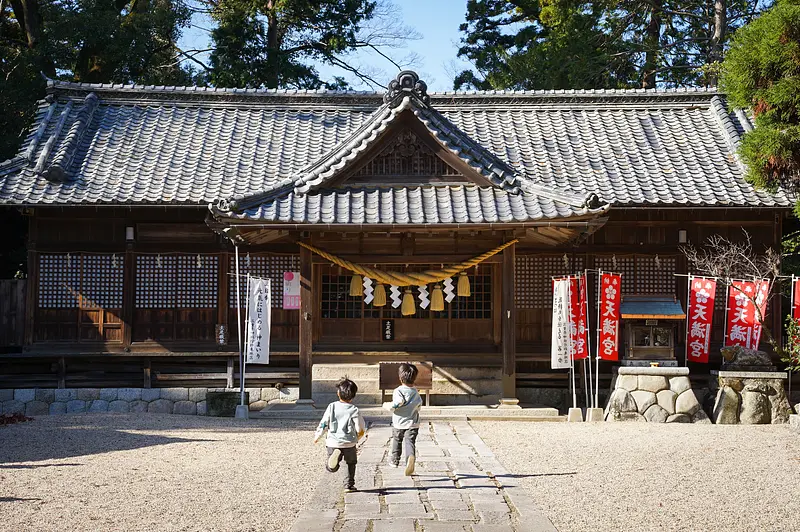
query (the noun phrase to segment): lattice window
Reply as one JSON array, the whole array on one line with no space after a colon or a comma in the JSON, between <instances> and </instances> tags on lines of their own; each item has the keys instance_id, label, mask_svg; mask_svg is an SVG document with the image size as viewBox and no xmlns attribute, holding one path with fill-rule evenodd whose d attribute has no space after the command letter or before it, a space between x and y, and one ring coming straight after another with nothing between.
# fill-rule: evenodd
<instances>
[{"instance_id":1,"label":"lattice window","mask_svg":"<svg viewBox=\"0 0 800 532\"><path fill-rule=\"evenodd\" d=\"M193 256L183 255L177 257L176 271L177 277L177 308L216 308L218 297L218 256Z\"/></svg>"},{"instance_id":2,"label":"lattice window","mask_svg":"<svg viewBox=\"0 0 800 532\"><path fill-rule=\"evenodd\" d=\"M618 273L622 275L622 294L636 294L636 278L635 280L636 266L635 257L632 255L614 255L610 256L595 256L595 267L600 271Z\"/></svg>"},{"instance_id":3,"label":"lattice window","mask_svg":"<svg viewBox=\"0 0 800 532\"><path fill-rule=\"evenodd\" d=\"M396 137L375 157L354 173L354 177L390 176L401 177L444 176L460 176L461 174L435 155L431 149L411 131L405 131Z\"/></svg>"},{"instance_id":4,"label":"lattice window","mask_svg":"<svg viewBox=\"0 0 800 532\"><path fill-rule=\"evenodd\" d=\"M123 258L115 255L67 254L42 254L39 258L38 308L122 308L122 289L124 270Z\"/></svg>"},{"instance_id":5,"label":"lattice window","mask_svg":"<svg viewBox=\"0 0 800 532\"><path fill-rule=\"evenodd\" d=\"M363 297L353 297L349 295L350 283L351 276L341 275L332 275L322 274L321 299L321 313L323 319L350 318L362 318L362 309ZM389 295L387 292L387 300Z\"/></svg>"},{"instance_id":6,"label":"lattice window","mask_svg":"<svg viewBox=\"0 0 800 532\"><path fill-rule=\"evenodd\" d=\"M472 319L490 319L492 316L492 295L491 268L480 268L478 272L469 276L471 293L470 297L456 297L451 304L451 312L453 318Z\"/></svg>"},{"instance_id":7,"label":"lattice window","mask_svg":"<svg viewBox=\"0 0 800 532\"><path fill-rule=\"evenodd\" d=\"M659 256L657 265L655 255L628 255L626 256L596 256L595 261L596 268L606 271L622 274L622 294L675 294L675 273L677 269L677 256Z\"/></svg>"},{"instance_id":8,"label":"lattice window","mask_svg":"<svg viewBox=\"0 0 800 532\"><path fill-rule=\"evenodd\" d=\"M137 255L136 261L135 304L136 308L174 308L176 303L177 285L176 275L177 265L177 257L168 255Z\"/></svg>"},{"instance_id":9,"label":"lattice window","mask_svg":"<svg viewBox=\"0 0 800 532\"><path fill-rule=\"evenodd\" d=\"M272 293L272 308L282 308L283 300L283 276L286 271L299 271L299 257L295 255L263 255L247 254L243 256L240 254L240 274L245 275L249 273L253 276L271 279ZM236 308L236 275L229 275L229 308ZM244 277L240 279L242 294L241 304L244 308L245 300L246 280ZM235 261L235 256L231 254L228 273L235 274L236 270Z\"/></svg>"},{"instance_id":10,"label":"lattice window","mask_svg":"<svg viewBox=\"0 0 800 532\"><path fill-rule=\"evenodd\" d=\"M124 262L122 256L112 255L83 255L83 273L81 281L82 308L121 308L123 297Z\"/></svg>"},{"instance_id":11,"label":"lattice window","mask_svg":"<svg viewBox=\"0 0 800 532\"><path fill-rule=\"evenodd\" d=\"M552 308L552 281L554 277L564 276L584 269L584 257L578 255L574 259L574 272L572 257L567 256L566 266L564 256L548 255L518 255L516 259L515 284L515 303L517 308L526 308L541 309Z\"/></svg>"},{"instance_id":12,"label":"lattice window","mask_svg":"<svg viewBox=\"0 0 800 532\"><path fill-rule=\"evenodd\" d=\"M677 266L677 257L660 257L657 262L655 256L636 256L636 293L641 294L675 294L675 274Z\"/></svg>"}]
</instances>

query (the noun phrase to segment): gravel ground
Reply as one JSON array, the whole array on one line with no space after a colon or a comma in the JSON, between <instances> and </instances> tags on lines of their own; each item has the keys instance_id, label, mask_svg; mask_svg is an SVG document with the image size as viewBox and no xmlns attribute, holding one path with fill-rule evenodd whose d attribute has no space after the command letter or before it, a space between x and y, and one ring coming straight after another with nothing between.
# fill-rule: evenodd
<instances>
[{"instance_id":1,"label":"gravel ground","mask_svg":"<svg viewBox=\"0 0 800 532\"><path fill-rule=\"evenodd\" d=\"M252 420L246 424L230 419L164 415L93 415L43 416L30 422L0 428L0 530L26 531L39 530L226 530L249 530L272 531L287 530L310 496L324 470L324 447L312 445L314 422Z\"/></svg>"},{"instance_id":2,"label":"gravel ground","mask_svg":"<svg viewBox=\"0 0 800 532\"><path fill-rule=\"evenodd\" d=\"M800 530L800 436L789 431L787 426L744 426L624 423L587 424L504 422L472 422L473 427L510 471L522 476L521 482L542 510L560 531L609 530Z\"/></svg>"}]
</instances>

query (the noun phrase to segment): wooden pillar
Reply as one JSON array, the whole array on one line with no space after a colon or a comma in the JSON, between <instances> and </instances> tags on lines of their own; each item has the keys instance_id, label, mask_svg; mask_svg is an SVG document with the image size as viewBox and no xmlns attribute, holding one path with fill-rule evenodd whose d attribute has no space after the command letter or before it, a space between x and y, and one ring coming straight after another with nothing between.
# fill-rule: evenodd
<instances>
[{"instance_id":1,"label":"wooden pillar","mask_svg":"<svg viewBox=\"0 0 800 532\"><path fill-rule=\"evenodd\" d=\"M29 221L27 265L26 300L24 314L24 332L23 345L26 350L34 341L35 333L35 324L36 308L38 304L37 300L39 271L39 259L36 249L36 243L38 234L36 213L35 210Z\"/></svg>"},{"instance_id":2,"label":"wooden pillar","mask_svg":"<svg viewBox=\"0 0 800 532\"><path fill-rule=\"evenodd\" d=\"M300 253L300 290L301 296L299 334L299 373L300 387L299 394L300 400L308 401L312 399L312 358L313 304L312 257L311 251L301 246Z\"/></svg>"},{"instance_id":3,"label":"wooden pillar","mask_svg":"<svg viewBox=\"0 0 800 532\"><path fill-rule=\"evenodd\" d=\"M126 242L126 248L124 257L123 284L122 332L123 338L123 347L125 351L129 351L132 343L132 338L134 315L135 291L135 267L134 242Z\"/></svg>"},{"instance_id":4,"label":"wooden pillar","mask_svg":"<svg viewBox=\"0 0 800 532\"><path fill-rule=\"evenodd\" d=\"M501 403L507 405L517 405L516 392L516 319L515 296L515 245L511 245L503 251L502 274L502 351L503 355L502 374L502 398Z\"/></svg>"}]
</instances>

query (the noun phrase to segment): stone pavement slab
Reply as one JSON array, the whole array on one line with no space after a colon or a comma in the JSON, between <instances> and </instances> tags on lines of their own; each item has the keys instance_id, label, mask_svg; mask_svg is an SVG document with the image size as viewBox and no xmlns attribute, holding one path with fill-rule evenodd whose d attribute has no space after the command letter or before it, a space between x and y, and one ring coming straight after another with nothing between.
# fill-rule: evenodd
<instances>
[{"instance_id":1,"label":"stone pavement slab","mask_svg":"<svg viewBox=\"0 0 800 532\"><path fill-rule=\"evenodd\" d=\"M466 421L437 421L422 424L417 441L417 461L415 474L405 477L404 467L394 468L388 464L391 433L390 426L373 423L366 438L360 442L356 482L359 492L343 494L341 475L323 474L307 508L299 514L291 531L326 532L488 532L554 531L553 526L516 482Z\"/></svg>"}]
</instances>

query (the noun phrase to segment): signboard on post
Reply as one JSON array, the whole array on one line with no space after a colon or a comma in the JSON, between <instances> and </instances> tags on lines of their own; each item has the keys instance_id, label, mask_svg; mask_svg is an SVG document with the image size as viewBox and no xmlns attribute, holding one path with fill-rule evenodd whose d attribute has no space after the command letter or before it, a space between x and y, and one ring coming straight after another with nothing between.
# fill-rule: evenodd
<instances>
[{"instance_id":1,"label":"signboard on post","mask_svg":"<svg viewBox=\"0 0 800 532\"><path fill-rule=\"evenodd\" d=\"M271 284L270 279L251 278L247 296L247 314L245 354L246 364L269 364L271 320Z\"/></svg>"},{"instance_id":2,"label":"signboard on post","mask_svg":"<svg viewBox=\"0 0 800 532\"><path fill-rule=\"evenodd\" d=\"M283 309L300 309L300 272L284 272L283 277Z\"/></svg>"},{"instance_id":3,"label":"signboard on post","mask_svg":"<svg viewBox=\"0 0 800 532\"><path fill-rule=\"evenodd\" d=\"M553 306L551 352L551 369L564 369L572 366L570 345L571 341L569 317L570 307L570 280L565 278L553 281Z\"/></svg>"},{"instance_id":4,"label":"signboard on post","mask_svg":"<svg viewBox=\"0 0 800 532\"><path fill-rule=\"evenodd\" d=\"M690 291L687 313L687 360L702 363L708 363L714 306L716 290L716 280L697 277L690 277L689 282Z\"/></svg>"}]
</instances>

